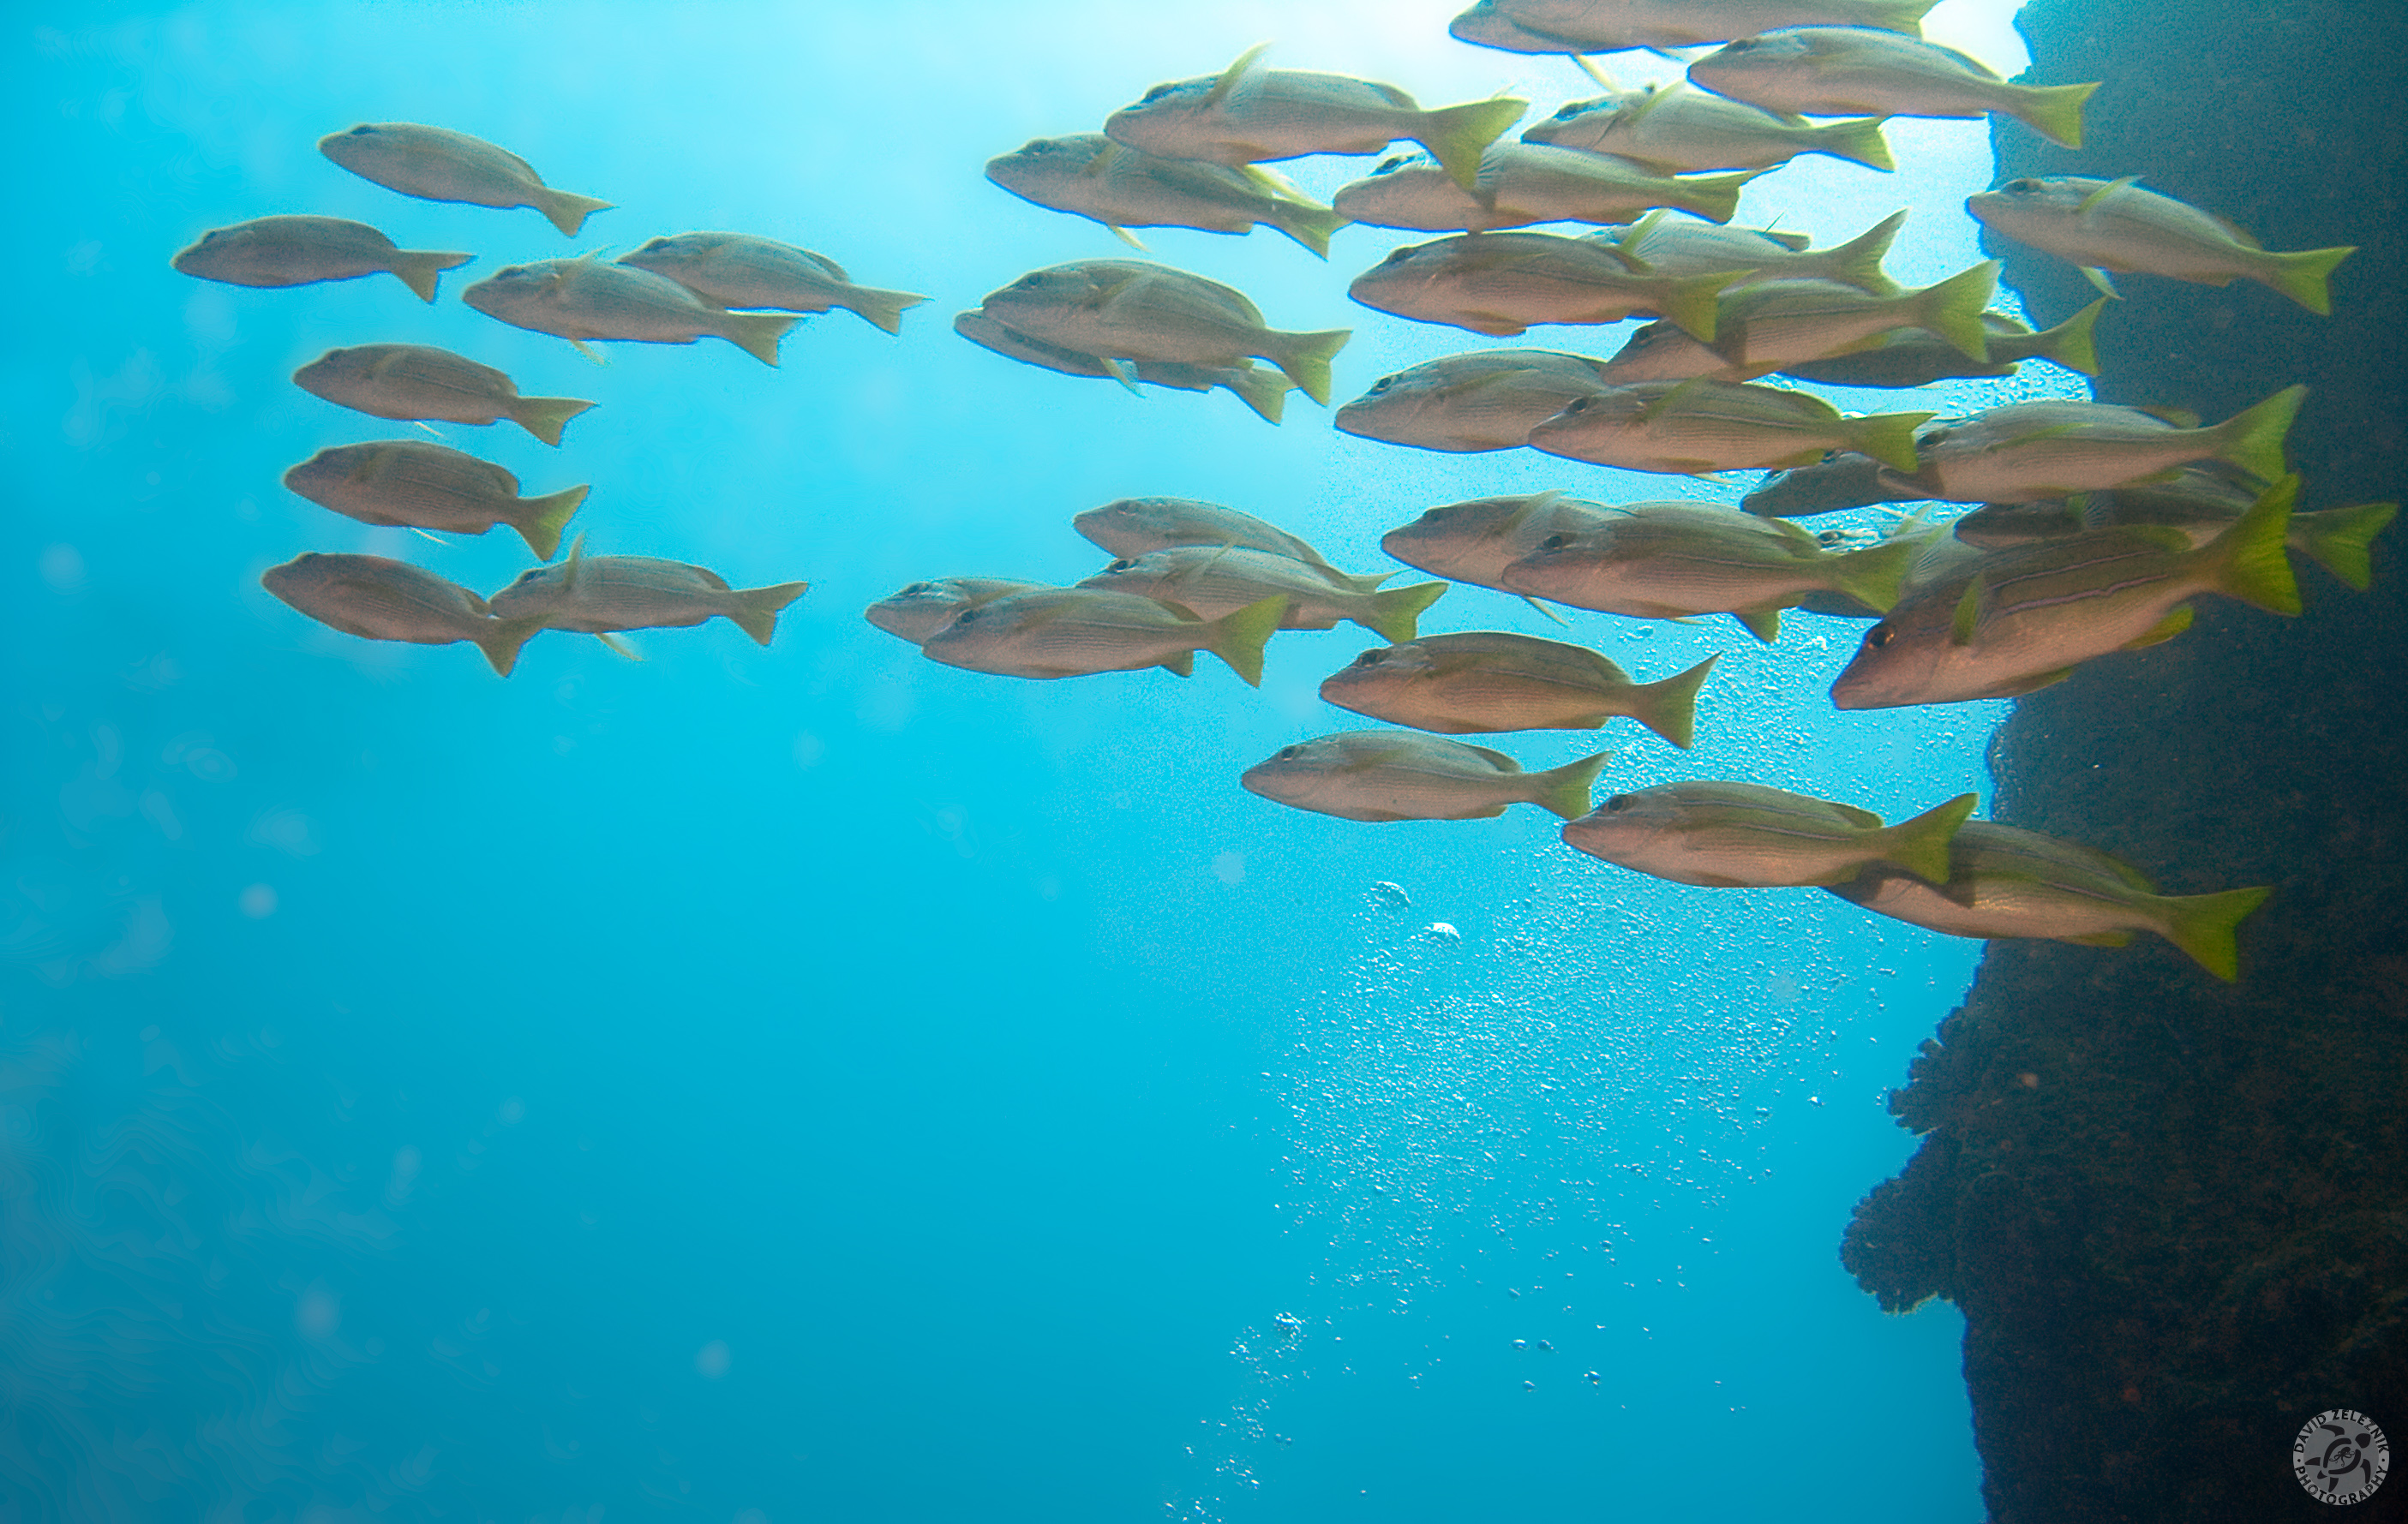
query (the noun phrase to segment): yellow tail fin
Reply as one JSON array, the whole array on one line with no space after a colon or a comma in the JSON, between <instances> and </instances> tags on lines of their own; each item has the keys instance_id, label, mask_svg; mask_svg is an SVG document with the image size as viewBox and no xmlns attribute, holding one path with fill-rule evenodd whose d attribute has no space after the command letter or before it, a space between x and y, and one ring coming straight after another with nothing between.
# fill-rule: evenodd
<instances>
[{"instance_id":1,"label":"yellow tail fin","mask_svg":"<svg viewBox=\"0 0 2408 1524\"><path fill-rule=\"evenodd\" d=\"M1949 849L1957 830L1978 805L1978 795L1968 792L1878 833L1884 847L1884 861L1893 862L1934 885L1945 885L1951 877Z\"/></svg>"},{"instance_id":2,"label":"yellow tail fin","mask_svg":"<svg viewBox=\"0 0 2408 1524\"><path fill-rule=\"evenodd\" d=\"M2397 516L2398 504L2375 503L2303 514L2294 513L2290 520L2289 543L2356 591L2366 592L2372 582L2371 543Z\"/></svg>"},{"instance_id":3,"label":"yellow tail fin","mask_svg":"<svg viewBox=\"0 0 2408 1524\"><path fill-rule=\"evenodd\" d=\"M1713 273L1681 278L1672 282L1660 301L1664 317L1703 344L1713 344L1717 331L1720 292L1751 277L1753 271Z\"/></svg>"},{"instance_id":4,"label":"yellow tail fin","mask_svg":"<svg viewBox=\"0 0 2408 1524\"><path fill-rule=\"evenodd\" d=\"M1716 654L1677 675L1654 683L1633 686L1630 717L1678 748L1688 749L1694 741L1695 703L1701 685L1719 658Z\"/></svg>"},{"instance_id":5,"label":"yellow tail fin","mask_svg":"<svg viewBox=\"0 0 2408 1524\"><path fill-rule=\"evenodd\" d=\"M913 293L854 286L847 291L840 305L891 335L899 335L901 315L906 309L929 301L929 297Z\"/></svg>"},{"instance_id":6,"label":"yellow tail fin","mask_svg":"<svg viewBox=\"0 0 2408 1524\"><path fill-rule=\"evenodd\" d=\"M539 561L550 562L557 552L564 529L592 490L588 485L580 485L543 497L522 500L516 506L521 517L512 520L512 527L518 531Z\"/></svg>"},{"instance_id":7,"label":"yellow tail fin","mask_svg":"<svg viewBox=\"0 0 2408 1524\"><path fill-rule=\"evenodd\" d=\"M2357 249L2353 246L2291 252L2269 252L2268 257L2274 263L2271 273L2264 278L2267 284L2320 317L2330 314L2329 278L2332 270Z\"/></svg>"},{"instance_id":8,"label":"yellow tail fin","mask_svg":"<svg viewBox=\"0 0 2408 1524\"><path fill-rule=\"evenodd\" d=\"M1885 172L1894 171L1897 166L1882 130L1885 117L1838 121L1813 130L1813 150Z\"/></svg>"},{"instance_id":9,"label":"yellow tail fin","mask_svg":"<svg viewBox=\"0 0 2408 1524\"><path fill-rule=\"evenodd\" d=\"M1923 536L1909 534L1889 539L1880 544L1835 557L1831 572L1836 588L1885 615L1899 602L1904 579L1928 547Z\"/></svg>"},{"instance_id":10,"label":"yellow tail fin","mask_svg":"<svg viewBox=\"0 0 2408 1524\"><path fill-rule=\"evenodd\" d=\"M2053 87L2001 86L2014 96L2012 105L2000 107L2042 135L2065 147L2077 150L2083 143L2083 105L2100 83L2094 81Z\"/></svg>"},{"instance_id":11,"label":"yellow tail fin","mask_svg":"<svg viewBox=\"0 0 2408 1524\"><path fill-rule=\"evenodd\" d=\"M1899 289L1883 267L1894 240L1909 214L1901 209L1851 240L1828 251L1829 262L1828 278L1838 280L1876 296L1894 294Z\"/></svg>"},{"instance_id":12,"label":"yellow tail fin","mask_svg":"<svg viewBox=\"0 0 2408 1524\"><path fill-rule=\"evenodd\" d=\"M508 416L541 441L555 448L560 445L566 422L597 405L594 402L566 397L522 396L512 400Z\"/></svg>"},{"instance_id":13,"label":"yellow tail fin","mask_svg":"<svg viewBox=\"0 0 2408 1524\"><path fill-rule=\"evenodd\" d=\"M1328 406L1331 385L1331 362L1351 337L1351 329L1279 335L1281 354L1269 357L1314 403Z\"/></svg>"},{"instance_id":14,"label":"yellow tail fin","mask_svg":"<svg viewBox=\"0 0 2408 1524\"><path fill-rule=\"evenodd\" d=\"M1350 220L1326 207L1315 205L1283 200L1275 205L1267 220L1268 224L1325 260L1328 259L1330 236L1338 230L1349 224Z\"/></svg>"},{"instance_id":15,"label":"yellow tail fin","mask_svg":"<svg viewBox=\"0 0 2408 1524\"><path fill-rule=\"evenodd\" d=\"M1532 781L1541 785L1532 801L1568 821L1581 818L1591 811L1591 790L1596 778L1614 754L1611 752L1600 752L1576 762L1532 776Z\"/></svg>"},{"instance_id":16,"label":"yellow tail fin","mask_svg":"<svg viewBox=\"0 0 2408 1524\"><path fill-rule=\"evenodd\" d=\"M2286 477L2272 485L2234 524L2198 552L2214 571L2216 591L2280 615L2297 616L2301 608L2296 582L2286 552L2290 515L2300 483L2298 477Z\"/></svg>"},{"instance_id":17,"label":"yellow tail fin","mask_svg":"<svg viewBox=\"0 0 2408 1524\"><path fill-rule=\"evenodd\" d=\"M1417 639L1417 619L1448 590L1448 582L1425 583L1372 593L1368 616L1358 620L1394 644L1403 644Z\"/></svg>"},{"instance_id":18,"label":"yellow tail fin","mask_svg":"<svg viewBox=\"0 0 2408 1524\"><path fill-rule=\"evenodd\" d=\"M595 212L613 208L615 204L593 198L544 188L536 192L538 198L534 204L565 236L575 237L586 218Z\"/></svg>"},{"instance_id":19,"label":"yellow tail fin","mask_svg":"<svg viewBox=\"0 0 2408 1524\"><path fill-rule=\"evenodd\" d=\"M1879 0L1865 7L1861 24L1899 33L1918 38L1922 36L1920 23L1925 15L1933 7L1938 0Z\"/></svg>"},{"instance_id":20,"label":"yellow tail fin","mask_svg":"<svg viewBox=\"0 0 2408 1524\"><path fill-rule=\"evenodd\" d=\"M1288 599L1274 595L1233 611L1211 622L1209 638L1204 648L1212 651L1249 685L1259 688L1262 677L1265 648L1270 635L1280 627L1287 612Z\"/></svg>"},{"instance_id":21,"label":"yellow tail fin","mask_svg":"<svg viewBox=\"0 0 2408 1524\"><path fill-rule=\"evenodd\" d=\"M474 640L496 673L505 677L510 676L523 646L545 626L540 618L514 620L494 620Z\"/></svg>"},{"instance_id":22,"label":"yellow tail fin","mask_svg":"<svg viewBox=\"0 0 2408 1524\"><path fill-rule=\"evenodd\" d=\"M1727 223L1735 213L1741 187L1765 171L1750 170L1719 175L1678 179L1683 198L1676 206L1716 223Z\"/></svg>"},{"instance_id":23,"label":"yellow tail fin","mask_svg":"<svg viewBox=\"0 0 2408 1524\"><path fill-rule=\"evenodd\" d=\"M2159 929L2168 940L2217 977L2230 983L2238 980L2237 927L2272 893L2272 886L2261 886L2195 896L2161 897L2155 903L2167 918Z\"/></svg>"},{"instance_id":24,"label":"yellow tail fin","mask_svg":"<svg viewBox=\"0 0 2408 1524\"><path fill-rule=\"evenodd\" d=\"M1509 96L1427 111L1420 132L1414 138L1431 152L1456 183L1469 193L1474 190L1482 157L1488 146L1517 122L1527 108L1528 102Z\"/></svg>"},{"instance_id":25,"label":"yellow tail fin","mask_svg":"<svg viewBox=\"0 0 2408 1524\"><path fill-rule=\"evenodd\" d=\"M779 364L778 342L800 320L794 315L729 313L725 316L726 329L721 335L773 368Z\"/></svg>"},{"instance_id":26,"label":"yellow tail fin","mask_svg":"<svg viewBox=\"0 0 2408 1524\"><path fill-rule=\"evenodd\" d=\"M2102 296L2060 324L2032 335L2033 354L2088 376L2097 376L2099 363L2095 345L2095 324L2112 298Z\"/></svg>"},{"instance_id":27,"label":"yellow tail fin","mask_svg":"<svg viewBox=\"0 0 2408 1524\"><path fill-rule=\"evenodd\" d=\"M778 612L808 591L808 582L797 581L767 587L741 591L735 597L735 607L726 615L762 647L771 644Z\"/></svg>"},{"instance_id":28,"label":"yellow tail fin","mask_svg":"<svg viewBox=\"0 0 2408 1524\"><path fill-rule=\"evenodd\" d=\"M1282 423L1285 393L1293 389L1293 383L1279 370L1249 363L1227 373L1218 383L1237 395L1254 411L1267 421L1275 425Z\"/></svg>"},{"instance_id":29,"label":"yellow tail fin","mask_svg":"<svg viewBox=\"0 0 2408 1524\"><path fill-rule=\"evenodd\" d=\"M477 257L472 253L441 251L398 250L392 272L425 302L432 304L437 300L439 273L468 263Z\"/></svg>"},{"instance_id":30,"label":"yellow tail fin","mask_svg":"<svg viewBox=\"0 0 2408 1524\"><path fill-rule=\"evenodd\" d=\"M1846 420L1852 448L1901 472L1912 474L1919 469L1919 461L1914 443L1915 431L1936 415L1929 412L1862 416Z\"/></svg>"},{"instance_id":31,"label":"yellow tail fin","mask_svg":"<svg viewBox=\"0 0 2408 1524\"><path fill-rule=\"evenodd\" d=\"M2308 391L2304 385L2293 385L2216 425L2219 448L2216 457L2268 481L2274 481L2286 474L2284 442Z\"/></svg>"},{"instance_id":32,"label":"yellow tail fin","mask_svg":"<svg viewBox=\"0 0 2408 1524\"><path fill-rule=\"evenodd\" d=\"M1986 330L1982 318L1995 292L2000 261L1985 261L1920 292L1917 310L1921 325L1977 363L1987 363Z\"/></svg>"}]
</instances>

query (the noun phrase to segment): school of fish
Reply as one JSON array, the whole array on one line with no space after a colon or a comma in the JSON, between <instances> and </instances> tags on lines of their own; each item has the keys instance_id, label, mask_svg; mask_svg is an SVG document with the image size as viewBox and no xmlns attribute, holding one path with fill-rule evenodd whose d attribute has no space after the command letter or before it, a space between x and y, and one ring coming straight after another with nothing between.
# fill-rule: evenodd
<instances>
[{"instance_id":1,"label":"school of fish","mask_svg":"<svg viewBox=\"0 0 2408 1524\"><path fill-rule=\"evenodd\" d=\"M2006 377L2028 360L2095 374L2094 333L2127 274L2219 285L2250 279L2321 316L2346 248L2272 251L2207 212L2124 178L2015 178L1966 203L1989 232L2082 268L2100 300L2041 333L1994 309L1995 261L1910 291L1883 270L1905 212L1823 249L1796 234L1731 226L1742 186L1805 153L1890 171L1889 117L2009 118L2077 149L2091 85L2024 86L1920 36L1923 0L1483 0L1449 27L1465 44L1571 60L1601 87L1507 139L1529 103L1506 96L1429 109L1394 84L1267 65L1259 46L1221 72L1156 85L1090 132L1037 139L987 164L990 181L1037 206L1093 220L1143 254L1132 229L1275 230L1324 260L1350 223L1429 233L1354 278L1348 293L1369 310L1503 339L1539 326L1640 323L1610 356L1526 348L1465 349L1382 378L1333 415L1338 430L1403 448L1456 453L1528 448L1564 460L1682 477L1767 471L1739 501L1603 503L1562 490L1434 506L1383 537L1386 554L1439 579L1391 587L1395 572L1341 570L1299 538L1236 507L1176 497L1129 498L1078 513L1071 527L1112 559L1072 587L966 575L918 581L867 606L869 623L957 669L1046 680L1159 666L1187 677L1200 649L1255 686L1273 634L1353 623L1382 640L1320 685L1326 702L1381 724L1285 746L1238 780L1265 800L1354 820L1467 819L1529 803L1561 817L1566 844L1610 863L1689 886L1820 888L1875 913L1950 934L2116 946L2149 931L2227 981L2240 976L2237 928L2269 890L2165 896L2135 868L2084 845L1972 817L1970 792L1903 820L1742 779L1658 783L1592 799L1608 751L1540 771L1461 736L1598 729L1622 718L1684 749L1714 661L1639 677L1582 644L1505 632L1421 630L1451 581L1641 620L1725 614L1769 644L1787 608L1872 621L1829 697L1846 710L2025 695L2096 661L2182 635L2202 594L2296 615L2295 551L2363 591L2391 503L2302 510L2283 447L2306 389L2284 387L2228 420L2073 401L2023 402L1942 419L1911 394L1938 380ZM619 635L726 618L765 647L802 581L744 590L680 561L559 550L588 486L524 497L511 473L427 437L328 447L284 476L294 492L356 520L437 534L513 529L540 563L489 596L388 557L308 553L264 574L267 591L315 620L365 639L475 644L502 676L538 632ZM1232 287L1155 261L1114 256L1026 271L955 319L958 335L1010 360L1134 389L1226 390L1275 425L1292 390L1328 406L1347 331L1283 330ZM752 234L697 232L654 237L614 262L595 254L507 265L460 293L480 313L571 343L728 341L771 366L797 316L843 307L893 335L920 295L861 286L821 254ZM521 426L552 446L592 402L523 395L504 373L437 348L385 341L330 350L293 377L312 395L380 419ZM515 154L445 127L360 123L319 143L332 163L407 196L538 211L569 237L609 203L552 189ZM469 253L400 249L372 226L324 216L273 216L207 233L172 260L186 275L259 288L392 274L427 303ZM1321 205L1267 165L1311 155L1380 155L1412 143ZM1629 49L1693 50L1683 83L1616 91L1592 57ZM1878 543L1802 529L1794 519L1879 504L1923 505ZM1900 411L1852 416L1792 382L1900 391Z\"/></svg>"}]
</instances>

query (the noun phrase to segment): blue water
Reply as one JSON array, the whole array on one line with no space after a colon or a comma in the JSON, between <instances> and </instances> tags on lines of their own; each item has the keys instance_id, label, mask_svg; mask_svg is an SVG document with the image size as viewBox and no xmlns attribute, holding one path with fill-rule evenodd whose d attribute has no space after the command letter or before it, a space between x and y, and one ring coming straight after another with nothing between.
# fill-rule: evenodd
<instances>
[{"instance_id":1,"label":"blue water","mask_svg":"<svg viewBox=\"0 0 2408 1524\"><path fill-rule=\"evenodd\" d=\"M1557 486L1601 498L1733 494L1515 453L1441 458L1337 435L1300 396L1275 430L1226 395L1148 394L1018 366L953 337L950 317L1029 267L1120 252L1109 233L987 186L982 161L1276 36L1279 62L1395 78L1433 105L1513 87L1545 109L1593 91L1569 64L1455 45L1441 6L695 7L200 4L17 12L2 54L15 170L5 363L6 790L0 810L0 1521L1211 1520L1700 1519L1979 1517L1953 1308L1885 1318L1836 1263L1846 1210L1909 1149L1880 1106L1979 953L1809 892L1708 892L1638 877L1568 852L1546 816L1373 827L1287 811L1239 790L1237 772L1287 742L1359 723L1319 704L1317 680L1370 643L1356 632L1281 636L1259 694L1215 666L1032 685L939 667L861 621L861 605L924 576L1080 577L1102 562L1068 520L1124 494L1203 496L1271 518L1350 567L1385 569L1378 535L1440 501ZM339 519L281 491L280 473L322 446L407 433L301 393L289 373L331 345L444 344L509 371L524 391L598 399L555 452L510 428L442 430L540 491L589 481L588 548L698 561L741 585L810 579L766 651L725 624L638 635L641 662L553 634L499 681L471 648L371 645L314 626L260 591L258 573L306 549L396 555L489 591L529 564L508 533L442 543ZM1574 614L1576 633L1649 677L1721 650L1691 755L1616 726L1610 784L1743 776L1904 813L1975 787L1994 705L1836 716L1822 696L1858 627L1802 615L1767 649L1725 620L1675 627ZM825 251L864 282L932 293L894 339L840 312L798 328L775 372L725 345L609 347L607 367L460 306L460 285L502 264L698 227L748 229ZM1740 218L1840 238L1912 204L1893 274L1923 281L1978 258L1956 200L1989 178L1981 123L1894 123L1898 177L1812 159L1751 186ZM1285 239L1149 231L1157 256L1246 289L1280 328L1354 327L1337 391L1479 340L1352 306L1344 280L1412 235L1350 228L1325 266ZM437 121L512 147L559 187L616 201L571 245L536 215L406 200L327 164L314 140L358 120ZM181 278L165 259L207 227L304 209L373 221L405 246L478 250L431 309L389 278L260 292ZM1515 600L1460 587L1425 627L1551 630ZM2001 8L1950 0L1949 16L2011 73ZM1569 760L1586 736L1508 737L1531 766ZM1294 169L1324 194L1369 164L1325 159ZM1619 336L1542 329L1529 342L1606 352Z\"/></svg>"}]
</instances>

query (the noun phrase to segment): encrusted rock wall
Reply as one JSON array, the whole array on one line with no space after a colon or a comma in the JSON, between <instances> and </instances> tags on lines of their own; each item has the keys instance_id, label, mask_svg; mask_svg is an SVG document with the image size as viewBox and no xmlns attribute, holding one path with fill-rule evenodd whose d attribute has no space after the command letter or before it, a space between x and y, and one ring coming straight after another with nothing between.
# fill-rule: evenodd
<instances>
[{"instance_id":1,"label":"encrusted rock wall","mask_svg":"<svg viewBox=\"0 0 2408 1524\"><path fill-rule=\"evenodd\" d=\"M2152 650L2107 658L2021 703L1992 746L1997 818L2092 843L2130 860L2175 893L2272 882L2277 894L2243 930L2243 981L2226 988L2152 937L2119 951L2042 943L1993 943L1966 1001L1926 1047L1892 1109L1924 1142L1908 1168L1862 1203L1842 1250L1848 1268L1890 1307L1945 1295L1967 1314L1965 1366L1994 1522L2408 1519L2408 559L2397 523L2375 547L2376 586L2363 596L2300 563L2306 615L2294 620L2207 598L2192 633ZM2216 289L2130 275L2100 325L2102 401L2186 406L2213 421L2297 380L2314 389L2290 442L2309 508L2400 498L2408 478L2404 194L2408 194L2408 7L2314 0L2032 0L2019 15L2038 84L2100 79L2082 151L2061 150L2006 121L1995 133L1999 175L2126 176L2229 217L2275 249L2359 245L2333 279L2334 315L2319 319L2254 282ZM2328 1407L2355 1408L2388 1427L2396 1474L2370 1503L2339 1510L2310 1499L2289 1473L2293 1435ZM2095 295L2078 272L2048 256L1994 242L2037 325L2061 320Z\"/></svg>"}]
</instances>

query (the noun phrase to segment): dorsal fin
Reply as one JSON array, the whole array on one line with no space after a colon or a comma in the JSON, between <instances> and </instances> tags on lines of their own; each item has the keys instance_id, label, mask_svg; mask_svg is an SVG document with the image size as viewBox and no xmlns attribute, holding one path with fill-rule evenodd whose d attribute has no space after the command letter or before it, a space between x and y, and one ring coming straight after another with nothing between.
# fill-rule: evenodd
<instances>
[{"instance_id":1,"label":"dorsal fin","mask_svg":"<svg viewBox=\"0 0 2408 1524\"><path fill-rule=\"evenodd\" d=\"M2192 410L2172 406L2147 406L2135 407L2135 410L2167 422L2177 428L2190 430L2200 428L2201 417Z\"/></svg>"},{"instance_id":2,"label":"dorsal fin","mask_svg":"<svg viewBox=\"0 0 2408 1524\"><path fill-rule=\"evenodd\" d=\"M1220 74L1201 103L1201 108L1208 109L1222 103L1244 78L1254 69L1270 46L1268 41L1253 46L1240 54L1230 66Z\"/></svg>"},{"instance_id":3,"label":"dorsal fin","mask_svg":"<svg viewBox=\"0 0 2408 1524\"><path fill-rule=\"evenodd\" d=\"M1518 761L1499 751L1479 746L1469 746L1468 749L1476 753L1496 766L1500 773L1520 774L1523 770Z\"/></svg>"},{"instance_id":4,"label":"dorsal fin","mask_svg":"<svg viewBox=\"0 0 2408 1524\"><path fill-rule=\"evenodd\" d=\"M1699 390L1708 377L1695 377L1681 381L1647 406L1640 414L1638 421L1642 423L1651 422L1667 411L1680 399Z\"/></svg>"},{"instance_id":5,"label":"dorsal fin","mask_svg":"<svg viewBox=\"0 0 2408 1524\"><path fill-rule=\"evenodd\" d=\"M1883 829L1885 822L1878 815L1856 806L1833 802L1830 805L1853 824L1871 830Z\"/></svg>"}]
</instances>

